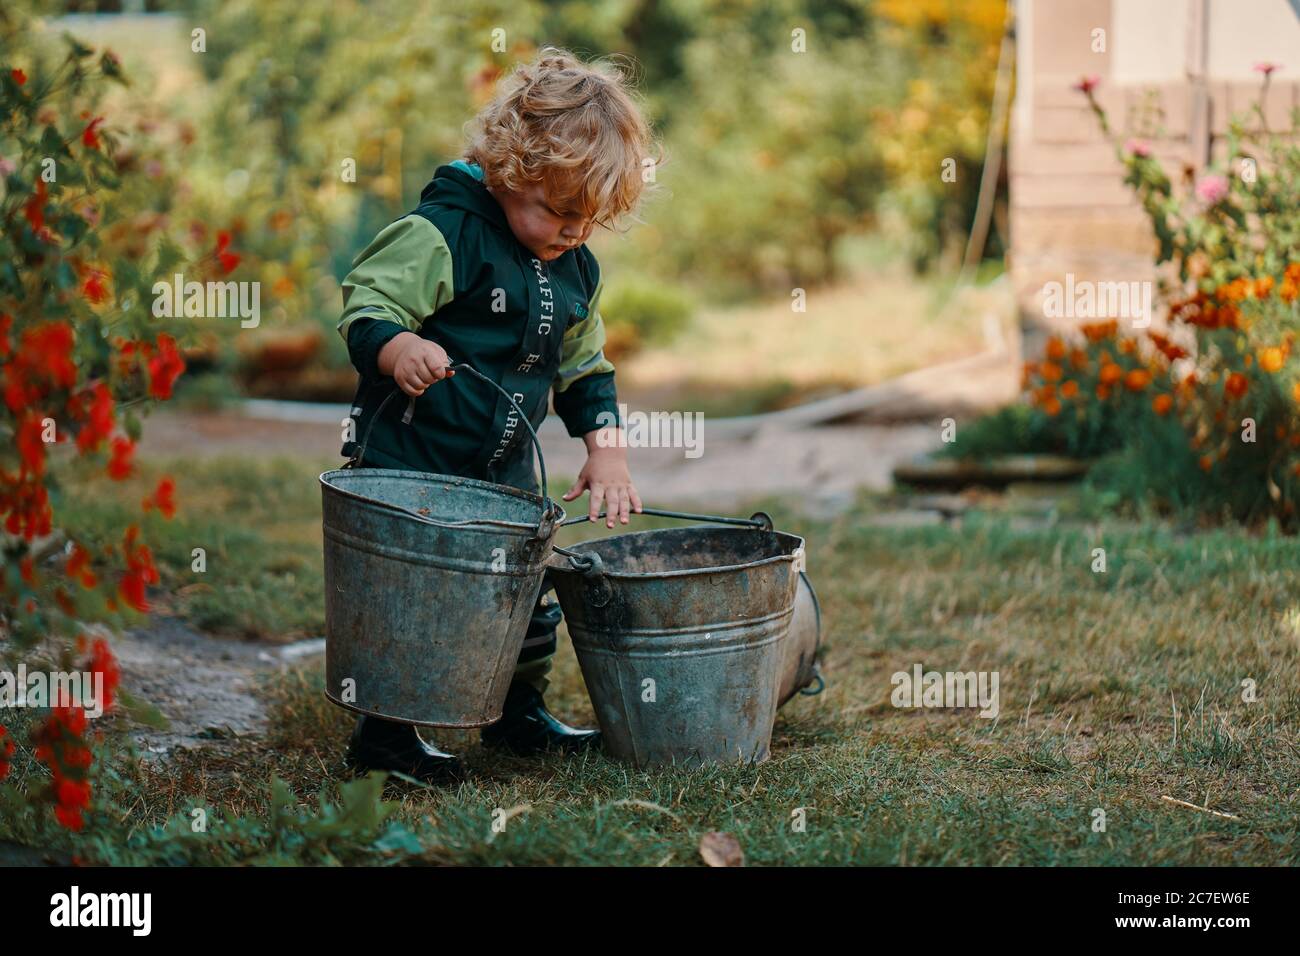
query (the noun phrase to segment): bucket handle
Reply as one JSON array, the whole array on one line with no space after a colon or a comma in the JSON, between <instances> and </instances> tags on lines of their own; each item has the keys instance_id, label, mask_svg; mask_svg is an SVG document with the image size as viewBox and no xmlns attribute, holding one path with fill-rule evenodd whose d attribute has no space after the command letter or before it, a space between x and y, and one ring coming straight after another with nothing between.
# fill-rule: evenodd
<instances>
[{"instance_id":1,"label":"bucket handle","mask_svg":"<svg viewBox=\"0 0 1300 956\"><path fill-rule=\"evenodd\" d=\"M768 532L774 531L774 524L770 515L762 511L757 511L749 519L691 513L649 508L642 508L638 514L749 527ZM603 565L598 554L583 554L555 545L552 550L567 557L573 569L596 578L602 577ZM579 515L561 522L559 527L563 527L589 521L589 516ZM607 515L603 509L598 516L597 520Z\"/></svg>"},{"instance_id":2,"label":"bucket handle","mask_svg":"<svg viewBox=\"0 0 1300 956\"><path fill-rule=\"evenodd\" d=\"M465 371L493 387L503 395L519 415L529 434L536 451L541 474L542 510L535 538L541 540L548 540L554 531L556 510L553 502L549 497L545 465L541 447L536 433L528 417L510 393L465 361L446 366L447 371ZM363 461L371 431L388 403L400 393L400 388L395 382L392 389L380 404L368 425L357 452L349 462L347 467L355 467ZM430 523L453 526L488 523L483 521L441 522L422 515L416 516ZM407 409L403 416L403 423L409 424L414 414L416 396L410 396Z\"/></svg>"}]
</instances>

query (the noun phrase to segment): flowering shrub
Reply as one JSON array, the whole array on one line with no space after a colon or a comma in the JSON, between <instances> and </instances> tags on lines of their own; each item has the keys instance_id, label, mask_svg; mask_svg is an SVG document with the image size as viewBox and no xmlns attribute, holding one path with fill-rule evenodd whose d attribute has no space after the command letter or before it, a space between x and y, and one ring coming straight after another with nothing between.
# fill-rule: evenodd
<instances>
[{"instance_id":1,"label":"flowering shrub","mask_svg":"<svg viewBox=\"0 0 1300 956\"><path fill-rule=\"evenodd\" d=\"M105 710L114 705L120 676L106 638L87 639L94 622L117 622L148 608L146 587L159 580L150 549L136 523L122 529L121 544L90 550L59 528L50 491L54 465L75 456L82 468L99 468L104 480L120 480L132 474L140 403L169 397L185 366L176 339L153 328L149 305L154 277L167 274L180 256L175 245L162 241L148 263L146 239L163 230L173 187L144 137L130 137L93 108L109 82L126 83L116 57L65 36L61 56L32 41L34 27L17 13L0 21L0 394L0 516L5 528L0 554L0 651L8 670L39 641L52 641L62 668L101 675ZM50 802L59 824L80 831L92 802L93 743L85 711L77 701L58 698L32 735L32 754L49 770L49 785L26 794ZM169 518L175 511L175 483L166 477L141 506ZM17 748L13 733L0 726L0 779L9 776Z\"/></svg>"},{"instance_id":2,"label":"flowering shrub","mask_svg":"<svg viewBox=\"0 0 1300 956\"><path fill-rule=\"evenodd\" d=\"M1252 129L1240 118L1231 125L1225 168L1194 178L1189 171L1178 189L1143 141L1131 140L1117 150L1159 242L1157 261L1177 267L1177 280L1164 285L1163 298L1168 308L1168 327L1126 333L1115 320L1084 326L1073 340L1051 338L1043 360L1026 366L1024 386L1037 417L1058 422L1057 434L1065 436L1098 421L1123 422L1123 443L1151 475L1162 474L1167 482L1147 488L1161 498L1176 497L1247 520L1272 516L1295 528L1300 490L1300 360L1295 348L1300 319L1300 152L1295 140L1300 112L1284 135L1269 131L1257 104ZM1092 94L1097 82L1089 78L1078 84L1108 134L1108 120ZM1263 101L1274 66L1260 65L1264 76Z\"/></svg>"}]
</instances>

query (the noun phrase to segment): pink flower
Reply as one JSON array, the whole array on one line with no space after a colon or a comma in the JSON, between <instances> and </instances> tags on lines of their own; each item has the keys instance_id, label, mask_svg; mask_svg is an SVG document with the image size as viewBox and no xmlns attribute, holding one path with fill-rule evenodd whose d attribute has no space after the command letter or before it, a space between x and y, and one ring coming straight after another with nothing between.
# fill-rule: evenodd
<instances>
[{"instance_id":1,"label":"pink flower","mask_svg":"<svg viewBox=\"0 0 1300 956\"><path fill-rule=\"evenodd\" d=\"M1146 141L1137 139L1131 139L1126 143L1126 148L1135 156L1145 158L1151 156L1151 147Z\"/></svg>"},{"instance_id":2,"label":"pink flower","mask_svg":"<svg viewBox=\"0 0 1300 956\"><path fill-rule=\"evenodd\" d=\"M1279 64L1264 61L1255 63L1253 67L1255 71L1263 73L1266 78L1276 71L1281 68Z\"/></svg>"},{"instance_id":3,"label":"pink flower","mask_svg":"<svg viewBox=\"0 0 1300 956\"><path fill-rule=\"evenodd\" d=\"M1080 80L1073 88L1086 94L1090 93L1100 82L1100 76L1096 74L1091 74L1082 77Z\"/></svg>"},{"instance_id":4,"label":"pink flower","mask_svg":"<svg viewBox=\"0 0 1300 956\"><path fill-rule=\"evenodd\" d=\"M1217 175L1207 175L1195 184L1195 195L1208 205L1213 205L1224 199L1228 195L1229 187L1226 177Z\"/></svg>"}]
</instances>

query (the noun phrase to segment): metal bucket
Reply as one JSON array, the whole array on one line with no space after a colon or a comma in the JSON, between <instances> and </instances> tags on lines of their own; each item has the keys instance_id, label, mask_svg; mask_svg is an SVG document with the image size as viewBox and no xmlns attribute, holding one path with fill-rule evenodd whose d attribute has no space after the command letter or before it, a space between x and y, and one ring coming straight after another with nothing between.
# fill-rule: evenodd
<instances>
[{"instance_id":1,"label":"metal bucket","mask_svg":"<svg viewBox=\"0 0 1300 956\"><path fill-rule=\"evenodd\" d=\"M819 601L806 572L800 571L794 611L785 646L778 701L778 707L782 706L801 690L809 697L820 693L824 685L817 662L821 632L821 614ZM804 690L814 683L817 687L812 690Z\"/></svg>"},{"instance_id":2,"label":"metal bucket","mask_svg":"<svg viewBox=\"0 0 1300 956\"><path fill-rule=\"evenodd\" d=\"M353 711L411 724L445 727L480 727L499 720L563 510L546 495L545 465L541 462L542 496L484 481L413 471L352 467L322 473L326 634L326 696L333 702ZM365 440L353 463L364 457Z\"/></svg>"},{"instance_id":3,"label":"metal bucket","mask_svg":"<svg viewBox=\"0 0 1300 956\"><path fill-rule=\"evenodd\" d=\"M562 550L550 566L568 628L603 735L603 746L610 755L643 766L720 762L760 762L768 758L784 659L784 643L794 611L804 539L774 531L766 514L747 521L730 519L749 528L699 527L636 532L603 538ZM647 513L716 519L643 509Z\"/></svg>"}]
</instances>

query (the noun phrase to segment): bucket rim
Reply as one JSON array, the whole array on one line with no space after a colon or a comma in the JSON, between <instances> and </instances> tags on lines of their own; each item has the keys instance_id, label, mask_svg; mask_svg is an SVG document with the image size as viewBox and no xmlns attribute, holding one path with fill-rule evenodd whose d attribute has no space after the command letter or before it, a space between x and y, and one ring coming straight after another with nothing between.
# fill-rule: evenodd
<instances>
[{"instance_id":1,"label":"bucket rim","mask_svg":"<svg viewBox=\"0 0 1300 956\"><path fill-rule=\"evenodd\" d=\"M604 577L628 580L678 578L750 569L787 561L795 562L795 553L803 549L806 543L802 536L773 529L768 533L793 539L799 543L787 554L776 555L744 563L654 572L614 570L605 565L600 572ZM565 549L575 551L587 545L665 532L677 531L681 532L707 530L724 532L730 534L754 534L754 530L721 526L693 526L689 528L669 528L647 529L592 539L569 546ZM548 569L563 573L584 574L578 569L573 567L566 558L553 552L552 560L548 562Z\"/></svg>"},{"instance_id":2,"label":"bucket rim","mask_svg":"<svg viewBox=\"0 0 1300 956\"><path fill-rule=\"evenodd\" d=\"M394 504L344 489L327 479L342 475L382 475L386 477L403 477L421 480L444 479L525 500L545 511L546 503L540 494L509 486L473 478L407 469L362 467L329 469L318 476L320 485L335 494L379 507L424 523L444 527L501 527L528 532L535 535L538 529L538 524L486 518L455 522L443 521ZM549 499L554 512L555 529L567 514L559 502Z\"/></svg>"}]
</instances>

